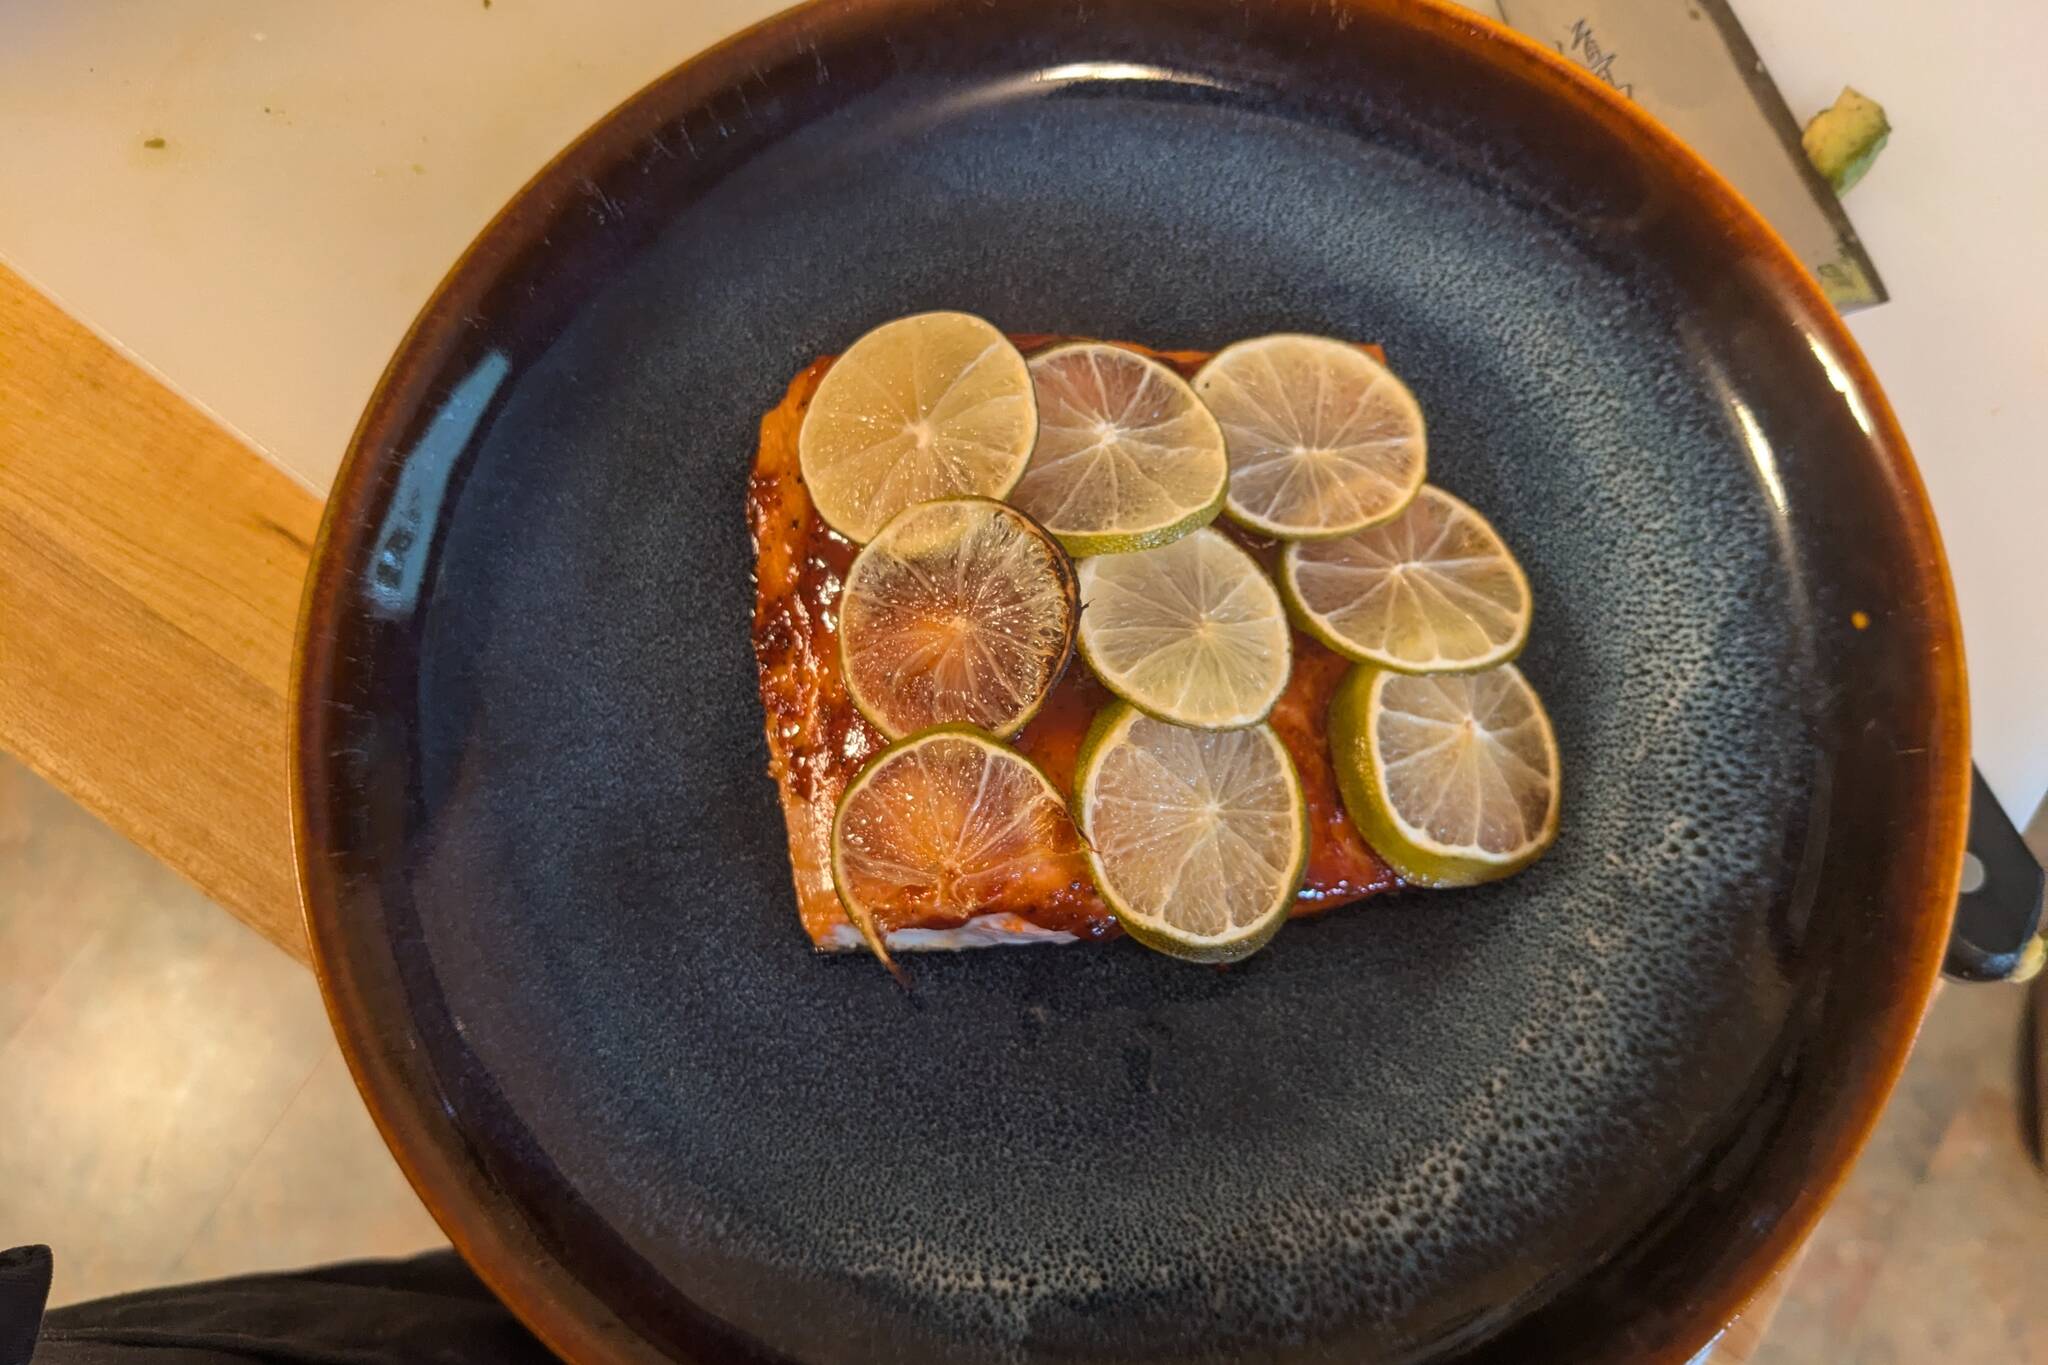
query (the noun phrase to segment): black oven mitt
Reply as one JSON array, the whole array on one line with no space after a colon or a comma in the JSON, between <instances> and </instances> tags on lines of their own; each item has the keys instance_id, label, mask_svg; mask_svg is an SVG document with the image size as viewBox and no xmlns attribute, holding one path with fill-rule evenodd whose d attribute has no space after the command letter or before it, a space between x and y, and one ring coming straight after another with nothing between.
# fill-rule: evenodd
<instances>
[{"instance_id":1,"label":"black oven mitt","mask_svg":"<svg viewBox=\"0 0 2048 1365\"><path fill-rule=\"evenodd\" d=\"M27 1365L36 1341L50 1286L52 1266L50 1248L35 1244L0 1252L0 1365Z\"/></svg>"},{"instance_id":2,"label":"black oven mitt","mask_svg":"<svg viewBox=\"0 0 2048 1365\"><path fill-rule=\"evenodd\" d=\"M396 1261L364 1261L141 1291L42 1312L51 1273L49 1249L36 1246L5 1254L0 1272L0 1365L341 1365L556 1365L555 1358L519 1324L451 1250ZM8 1275L17 1258L25 1268L19 1286Z\"/></svg>"}]
</instances>

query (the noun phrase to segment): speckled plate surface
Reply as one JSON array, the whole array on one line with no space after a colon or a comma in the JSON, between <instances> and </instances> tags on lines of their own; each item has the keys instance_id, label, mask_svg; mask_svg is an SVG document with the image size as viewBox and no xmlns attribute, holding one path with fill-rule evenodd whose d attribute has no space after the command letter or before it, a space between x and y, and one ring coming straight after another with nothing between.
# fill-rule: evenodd
<instances>
[{"instance_id":1,"label":"speckled plate surface","mask_svg":"<svg viewBox=\"0 0 2048 1365\"><path fill-rule=\"evenodd\" d=\"M1797 266L1724 187L1610 92L1463 12L1410 3L856 0L795 11L696 61L637 97L534 181L460 263L394 361L338 481L306 607L295 748L301 868L322 979L358 1078L398 1155L472 1262L555 1347L576 1360L1646 1362L1690 1356L1798 1241L1889 1089L1938 961L1960 850L1965 741L1956 625L1938 545L1910 460L1859 356ZM799 367L890 315L967 308L1010 328L1206 347L1282 327L1381 342L1429 415L1433 479L1485 510L1527 566L1538 607L1524 667L1551 704L1568 777L1561 840L1532 872L1486 890L1398 896L1297 926L1238 970L1191 969L1128 944L919 958L908 995L865 959L814 957L796 925L749 650L750 562L742 506L757 421Z\"/></svg>"}]
</instances>

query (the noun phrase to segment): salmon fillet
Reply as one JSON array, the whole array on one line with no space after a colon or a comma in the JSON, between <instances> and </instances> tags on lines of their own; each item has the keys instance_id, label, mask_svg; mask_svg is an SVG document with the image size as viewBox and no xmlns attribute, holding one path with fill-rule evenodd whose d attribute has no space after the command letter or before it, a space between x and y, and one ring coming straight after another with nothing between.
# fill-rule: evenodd
<instances>
[{"instance_id":1,"label":"salmon fillet","mask_svg":"<svg viewBox=\"0 0 2048 1365\"><path fill-rule=\"evenodd\" d=\"M813 946L828 952L862 947L833 887L829 841L836 805L847 784L888 741L853 708L840 673L837 637L837 600L858 547L829 527L813 508L799 466L797 436L809 403L834 358L825 356L797 374L782 401L763 417L748 499L757 593L753 632L772 776L781 796L800 921ZM1362 839L1342 809L1327 749L1326 705L1350 663L1299 631L1295 633L1292 675L1269 721L1299 769L1309 809L1311 848L1294 915L1314 914L1395 888L1399 879ZM876 920L891 951L908 951L1099 940L1116 935L1117 925L1078 860L1049 851L1037 874L1005 887L1000 899L964 919L935 921L919 906L877 906ZM1112 699L1077 655L1038 713L1013 742L1064 790L1070 790L1078 748L1095 713ZM1208 352L1160 351L1120 342L1189 376L1208 358ZM1270 568L1278 548L1271 542L1225 527ZM1022 334L1011 338L1027 353L1066 338Z\"/></svg>"}]
</instances>

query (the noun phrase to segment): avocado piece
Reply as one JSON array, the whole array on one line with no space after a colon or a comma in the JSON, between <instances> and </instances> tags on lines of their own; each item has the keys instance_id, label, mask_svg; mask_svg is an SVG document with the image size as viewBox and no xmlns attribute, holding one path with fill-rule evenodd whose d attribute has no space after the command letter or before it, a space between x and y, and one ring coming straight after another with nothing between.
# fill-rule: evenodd
<instances>
[{"instance_id":1,"label":"avocado piece","mask_svg":"<svg viewBox=\"0 0 2048 1365\"><path fill-rule=\"evenodd\" d=\"M1887 143L1891 128L1881 105L1846 85L1833 105L1813 117L1803 129L1802 144L1808 159L1839 195L1847 192L1863 177Z\"/></svg>"}]
</instances>

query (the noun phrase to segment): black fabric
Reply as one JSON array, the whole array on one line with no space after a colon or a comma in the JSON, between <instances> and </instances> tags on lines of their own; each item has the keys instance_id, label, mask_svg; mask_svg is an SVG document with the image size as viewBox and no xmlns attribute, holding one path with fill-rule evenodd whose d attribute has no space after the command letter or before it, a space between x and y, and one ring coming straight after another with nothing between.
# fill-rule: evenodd
<instances>
[{"instance_id":1,"label":"black fabric","mask_svg":"<svg viewBox=\"0 0 2048 1365\"><path fill-rule=\"evenodd\" d=\"M52 1260L48 1246L33 1245L0 1252L0 1365L26 1365L35 1343L51 1283Z\"/></svg>"},{"instance_id":2,"label":"black fabric","mask_svg":"<svg viewBox=\"0 0 2048 1365\"><path fill-rule=\"evenodd\" d=\"M255 1365L555 1365L555 1359L500 1305L451 1250L405 1260L366 1261L148 1290L65 1307L45 1314L37 1340L34 1317L24 1315L29 1296L10 1297L0 1276L0 1341L34 1342L33 1354L0 1357L5 1365ZM24 1248L42 1254L43 1284L48 1286L48 1250ZM33 1312L41 1315L42 1297L36 1295Z\"/></svg>"}]
</instances>

